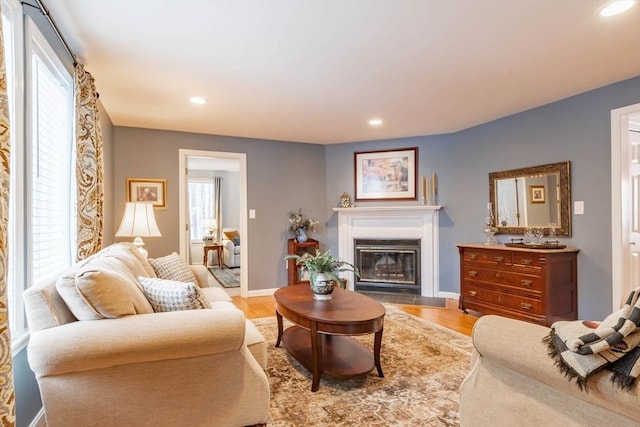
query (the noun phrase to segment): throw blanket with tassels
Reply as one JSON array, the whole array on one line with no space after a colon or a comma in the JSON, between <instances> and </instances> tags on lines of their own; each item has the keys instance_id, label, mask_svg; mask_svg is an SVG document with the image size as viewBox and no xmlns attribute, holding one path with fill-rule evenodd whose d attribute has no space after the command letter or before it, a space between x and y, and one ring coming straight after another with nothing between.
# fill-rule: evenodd
<instances>
[{"instance_id":1,"label":"throw blanket with tassels","mask_svg":"<svg viewBox=\"0 0 640 427\"><path fill-rule=\"evenodd\" d=\"M603 322L579 321L557 321L551 327L551 332L543 341L548 346L548 355L555 360L555 364L569 380L575 379L579 387L583 390L588 391L587 379L594 373L606 368L613 372L612 381L622 389L631 389L640 373L640 288L636 288L629 295L623 308L609 315Z\"/></svg>"}]
</instances>

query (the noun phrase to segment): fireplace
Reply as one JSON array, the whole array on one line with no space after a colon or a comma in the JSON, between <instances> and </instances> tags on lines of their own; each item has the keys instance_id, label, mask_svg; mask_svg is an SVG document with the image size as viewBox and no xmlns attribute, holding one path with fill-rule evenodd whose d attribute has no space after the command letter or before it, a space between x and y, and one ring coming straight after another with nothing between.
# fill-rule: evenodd
<instances>
[{"instance_id":1,"label":"fireplace","mask_svg":"<svg viewBox=\"0 0 640 427\"><path fill-rule=\"evenodd\" d=\"M354 290L364 286L377 286L379 292L382 287L387 288L382 292L387 292L393 288L395 293L411 291L417 295L428 297L440 296L439 285L439 240L438 213L442 206L410 205L400 206L368 206L332 209L338 213L338 254L341 259L356 265L356 242L367 241L372 242L373 248L367 248L361 257L382 260L375 271L376 261L372 261L373 267L364 267L365 278L359 280L350 273L341 273L341 277L347 279L348 289ZM401 242L405 246L417 246L417 250L408 255L403 251L409 251L407 247L393 249L401 252L385 258L384 253L389 252L387 247L380 247L379 242L396 244ZM405 267L413 265L413 273L409 272Z\"/></svg>"},{"instance_id":2,"label":"fireplace","mask_svg":"<svg viewBox=\"0 0 640 427\"><path fill-rule=\"evenodd\" d=\"M420 243L420 239L355 239L354 244L355 251L354 262L360 273L360 277L355 279L355 290L392 293L403 293L420 295Z\"/></svg>"}]
</instances>

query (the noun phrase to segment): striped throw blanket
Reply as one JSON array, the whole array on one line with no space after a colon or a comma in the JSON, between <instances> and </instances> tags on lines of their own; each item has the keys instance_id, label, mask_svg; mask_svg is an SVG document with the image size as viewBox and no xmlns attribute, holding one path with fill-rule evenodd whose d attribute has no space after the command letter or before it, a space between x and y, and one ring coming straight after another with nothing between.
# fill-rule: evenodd
<instances>
[{"instance_id":1,"label":"striped throw blanket","mask_svg":"<svg viewBox=\"0 0 640 427\"><path fill-rule=\"evenodd\" d=\"M612 371L612 382L623 389L631 389L640 373L640 287L630 293L624 306L601 322L585 321L560 321L554 323L548 336L543 339L548 348L548 355L555 360L555 364L570 381L575 379L580 389L588 392L587 381L591 375L605 368Z\"/></svg>"}]
</instances>

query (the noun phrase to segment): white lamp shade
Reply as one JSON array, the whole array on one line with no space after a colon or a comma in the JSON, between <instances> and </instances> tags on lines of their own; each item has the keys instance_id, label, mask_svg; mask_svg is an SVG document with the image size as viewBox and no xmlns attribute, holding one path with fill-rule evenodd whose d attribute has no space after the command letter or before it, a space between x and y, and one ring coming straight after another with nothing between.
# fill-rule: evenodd
<instances>
[{"instance_id":1,"label":"white lamp shade","mask_svg":"<svg viewBox=\"0 0 640 427\"><path fill-rule=\"evenodd\" d=\"M161 234L156 223L153 207L152 203L127 202L121 224L116 234L117 237L159 237Z\"/></svg>"}]
</instances>

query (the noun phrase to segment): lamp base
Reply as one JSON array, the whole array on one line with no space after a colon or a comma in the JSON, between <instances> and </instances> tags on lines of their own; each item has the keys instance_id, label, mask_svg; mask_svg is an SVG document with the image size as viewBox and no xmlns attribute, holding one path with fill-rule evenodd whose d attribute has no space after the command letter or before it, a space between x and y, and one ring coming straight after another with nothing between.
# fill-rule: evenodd
<instances>
[{"instance_id":1,"label":"lamp base","mask_svg":"<svg viewBox=\"0 0 640 427\"><path fill-rule=\"evenodd\" d=\"M141 254L142 254L144 258L148 258L148 252L144 247L144 243L141 237L137 236L133 241L133 243Z\"/></svg>"}]
</instances>

